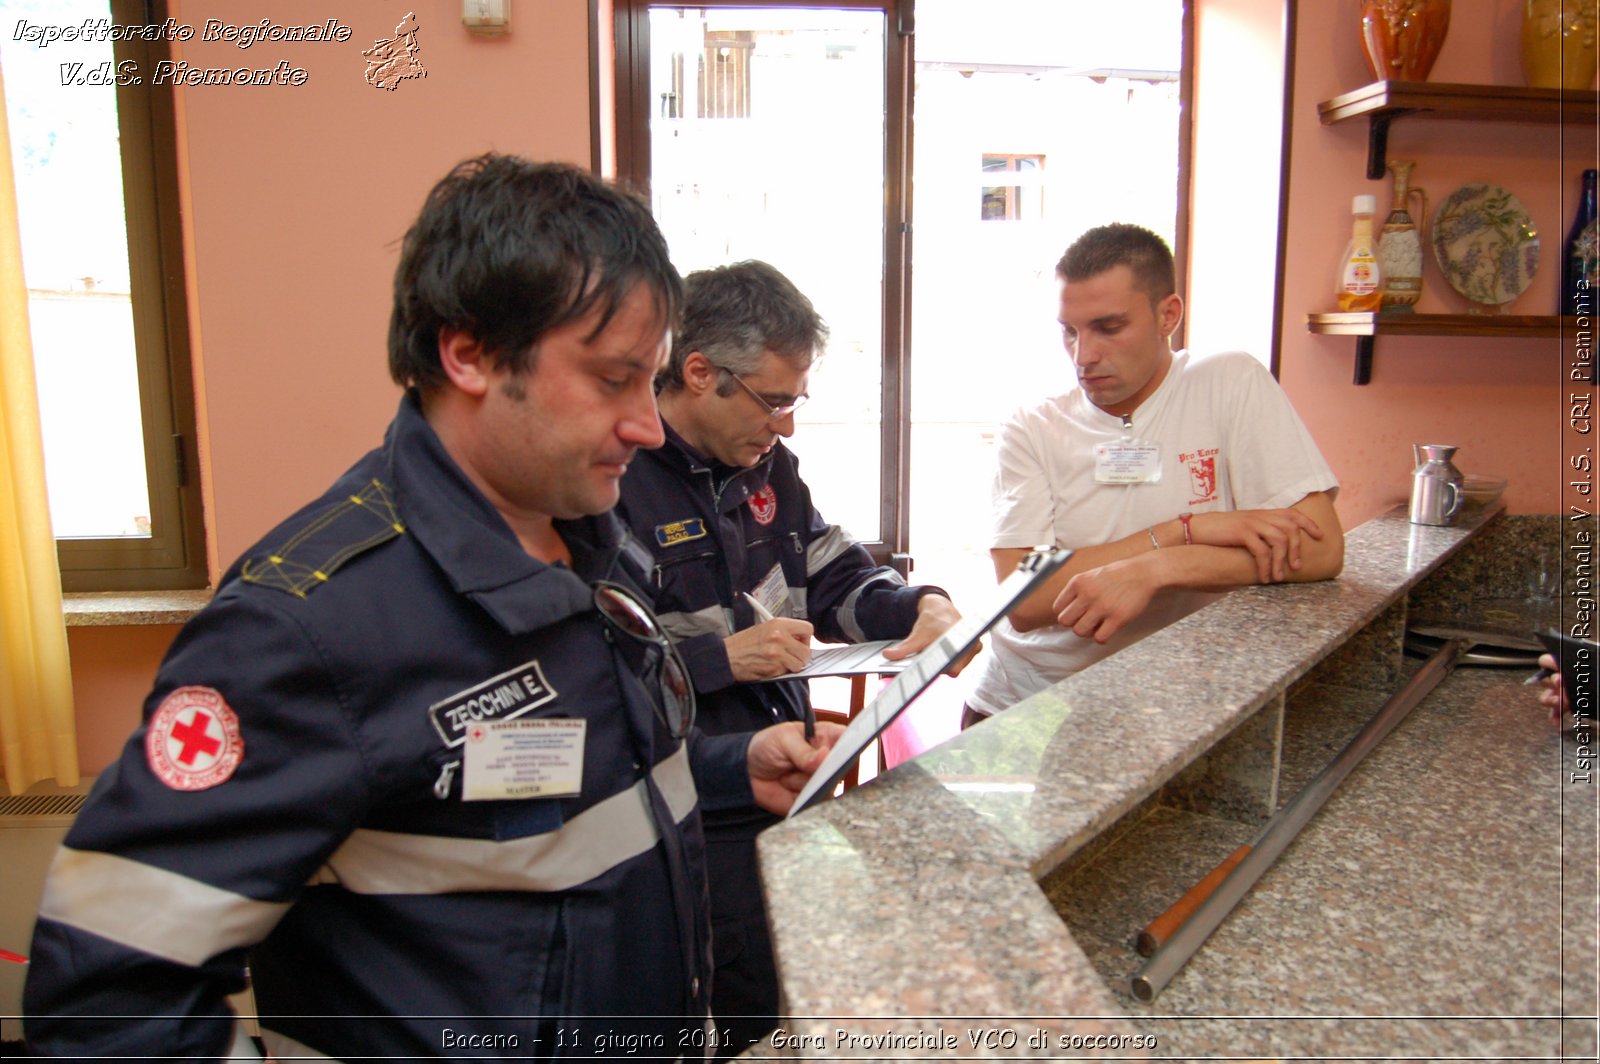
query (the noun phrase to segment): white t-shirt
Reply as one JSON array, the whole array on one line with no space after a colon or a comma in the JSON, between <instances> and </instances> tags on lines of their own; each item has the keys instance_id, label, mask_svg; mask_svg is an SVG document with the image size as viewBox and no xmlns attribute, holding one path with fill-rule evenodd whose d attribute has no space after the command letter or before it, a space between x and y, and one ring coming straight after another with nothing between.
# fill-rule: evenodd
<instances>
[{"instance_id":1,"label":"white t-shirt","mask_svg":"<svg viewBox=\"0 0 1600 1064\"><path fill-rule=\"evenodd\" d=\"M1112 542L1187 512L1285 508L1316 491L1337 492L1336 478L1277 382L1259 362L1242 351L1197 358L1179 351L1163 384L1131 414L1132 426L1093 405L1080 388L1019 410L1001 430L993 492L993 547L1092 546ZM1102 646L1055 624L1021 633L1004 619L990 631L991 654L967 700L972 707L993 714L1167 625L1218 597L1219 593L1169 589L1157 593L1147 610ZM1095 447L1129 441L1158 448L1159 481L1139 483L1097 483Z\"/></svg>"}]
</instances>

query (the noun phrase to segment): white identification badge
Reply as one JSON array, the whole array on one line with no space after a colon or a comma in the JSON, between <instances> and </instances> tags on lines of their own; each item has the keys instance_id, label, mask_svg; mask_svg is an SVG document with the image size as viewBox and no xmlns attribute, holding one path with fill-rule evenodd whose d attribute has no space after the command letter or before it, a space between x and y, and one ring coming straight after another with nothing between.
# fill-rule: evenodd
<instances>
[{"instance_id":1,"label":"white identification badge","mask_svg":"<svg viewBox=\"0 0 1600 1064\"><path fill-rule=\"evenodd\" d=\"M571 796L580 794L586 721L567 718L538 718L473 724L468 728L464 745L463 801Z\"/></svg>"},{"instance_id":2,"label":"white identification badge","mask_svg":"<svg viewBox=\"0 0 1600 1064\"><path fill-rule=\"evenodd\" d=\"M787 584L781 565L775 565L762 581L750 594L774 617L783 617L789 614L789 597Z\"/></svg>"},{"instance_id":3,"label":"white identification badge","mask_svg":"<svg viewBox=\"0 0 1600 1064\"><path fill-rule=\"evenodd\" d=\"M1096 483L1119 484L1157 483L1161 478L1160 449L1158 445L1126 440L1094 446Z\"/></svg>"}]
</instances>

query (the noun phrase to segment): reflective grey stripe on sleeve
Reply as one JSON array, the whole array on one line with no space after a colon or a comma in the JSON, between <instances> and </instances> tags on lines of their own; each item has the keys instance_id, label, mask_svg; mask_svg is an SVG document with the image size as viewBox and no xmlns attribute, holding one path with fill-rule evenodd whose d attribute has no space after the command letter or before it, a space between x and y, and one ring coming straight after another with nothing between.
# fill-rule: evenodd
<instances>
[{"instance_id":1,"label":"reflective grey stripe on sleeve","mask_svg":"<svg viewBox=\"0 0 1600 1064\"><path fill-rule=\"evenodd\" d=\"M550 833L507 841L416 835L363 829L352 833L310 883L336 883L357 894L430 894L473 891L559 891L578 886L651 849L660 838L651 813L644 780L596 804ZM684 745L651 771L676 821L681 821L695 808L697 797Z\"/></svg>"},{"instance_id":2,"label":"reflective grey stripe on sleeve","mask_svg":"<svg viewBox=\"0 0 1600 1064\"><path fill-rule=\"evenodd\" d=\"M631 560L641 573L649 573L654 565L654 557L646 546L625 529L623 529L622 551Z\"/></svg>"},{"instance_id":3,"label":"reflective grey stripe on sleeve","mask_svg":"<svg viewBox=\"0 0 1600 1064\"><path fill-rule=\"evenodd\" d=\"M841 629L852 642L866 642L867 637L856 618L855 607L865 590L876 583L903 584L897 575L891 572L880 574L865 581L851 592L836 610L836 616Z\"/></svg>"},{"instance_id":4,"label":"reflective grey stripe on sleeve","mask_svg":"<svg viewBox=\"0 0 1600 1064\"><path fill-rule=\"evenodd\" d=\"M290 904L259 901L168 871L115 855L62 847L54 857L40 906L40 916L91 933L136 950L177 963L196 967L225 950L254 944L264 939L288 909Z\"/></svg>"},{"instance_id":5,"label":"reflective grey stripe on sleeve","mask_svg":"<svg viewBox=\"0 0 1600 1064\"><path fill-rule=\"evenodd\" d=\"M843 554L858 542L840 526L830 526L823 534L810 542L806 549L806 569L808 578L815 577L823 568Z\"/></svg>"},{"instance_id":6,"label":"reflective grey stripe on sleeve","mask_svg":"<svg viewBox=\"0 0 1600 1064\"><path fill-rule=\"evenodd\" d=\"M712 634L726 638L733 630L730 612L720 605L713 605L694 612L667 612L657 615L662 626L672 638L681 640L701 635Z\"/></svg>"}]
</instances>

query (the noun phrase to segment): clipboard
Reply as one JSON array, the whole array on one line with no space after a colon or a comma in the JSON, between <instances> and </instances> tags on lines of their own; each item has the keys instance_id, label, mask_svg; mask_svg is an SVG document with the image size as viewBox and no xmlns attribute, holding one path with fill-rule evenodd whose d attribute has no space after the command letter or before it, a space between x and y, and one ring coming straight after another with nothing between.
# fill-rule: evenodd
<instances>
[{"instance_id":1,"label":"clipboard","mask_svg":"<svg viewBox=\"0 0 1600 1064\"><path fill-rule=\"evenodd\" d=\"M822 798L831 795L834 786L869 743L876 739L905 708L1016 604L1068 561L1072 553L1072 549L1034 550L1019 563L1018 568L1001 583L986 610L964 617L923 650L906 661L906 665L850 723L797 797L788 815L790 819Z\"/></svg>"}]
</instances>

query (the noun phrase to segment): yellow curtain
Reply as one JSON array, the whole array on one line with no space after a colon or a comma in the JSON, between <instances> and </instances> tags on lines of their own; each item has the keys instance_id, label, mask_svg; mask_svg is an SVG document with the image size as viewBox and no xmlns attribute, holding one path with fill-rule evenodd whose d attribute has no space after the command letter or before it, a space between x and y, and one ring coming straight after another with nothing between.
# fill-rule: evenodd
<instances>
[{"instance_id":1,"label":"yellow curtain","mask_svg":"<svg viewBox=\"0 0 1600 1064\"><path fill-rule=\"evenodd\" d=\"M60 576L47 502L42 446L3 81L0 71L0 416L0 600L0 634L3 638L0 684L0 735L5 780L11 794L19 794L37 780L53 778L64 787L77 784L79 774L69 656L60 589Z\"/></svg>"}]
</instances>

